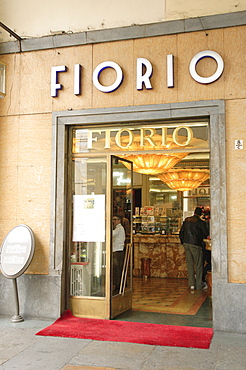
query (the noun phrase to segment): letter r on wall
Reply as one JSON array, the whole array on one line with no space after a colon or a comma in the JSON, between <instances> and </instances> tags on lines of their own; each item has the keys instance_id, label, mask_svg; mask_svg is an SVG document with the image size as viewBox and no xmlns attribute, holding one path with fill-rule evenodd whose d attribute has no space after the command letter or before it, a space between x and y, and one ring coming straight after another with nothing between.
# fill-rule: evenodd
<instances>
[{"instance_id":1,"label":"letter r on wall","mask_svg":"<svg viewBox=\"0 0 246 370\"><path fill-rule=\"evenodd\" d=\"M137 58L137 74L136 78L137 82L136 81L137 87L136 85L137 90L142 90L143 88L143 84L144 84L146 89L152 89L152 86L150 82L150 78L152 75L152 65L147 59L143 58ZM143 74L143 66L145 66L146 70L145 74Z\"/></svg>"}]
</instances>

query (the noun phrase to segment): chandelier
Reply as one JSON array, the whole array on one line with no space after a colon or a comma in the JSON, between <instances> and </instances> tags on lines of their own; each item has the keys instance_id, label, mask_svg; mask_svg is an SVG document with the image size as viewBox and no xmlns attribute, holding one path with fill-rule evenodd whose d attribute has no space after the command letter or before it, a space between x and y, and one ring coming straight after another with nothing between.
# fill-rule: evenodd
<instances>
[{"instance_id":1,"label":"chandelier","mask_svg":"<svg viewBox=\"0 0 246 370\"><path fill-rule=\"evenodd\" d=\"M204 182L209 178L209 170L203 169L190 169L188 168L184 169L180 169L176 168L174 169L168 170L168 171L158 175L158 178L166 184L172 189L179 191L187 191L192 190L197 188Z\"/></svg>"},{"instance_id":2,"label":"chandelier","mask_svg":"<svg viewBox=\"0 0 246 370\"><path fill-rule=\"evenodd\" d=\"M188 153L178 153L158 154L154 153L154 154L133 154L122 156L122 158L126 159L133 162L133 171L136 172L147 175L156 175L160 174L169 169L173 167L182 159L187 156ZM131 167L130 163L124 162L124 164L129 170Z\"/></svg>"},{"instance_id":3,"label":"chandelier","mask_svg":"<svg viewBox=\"0 0 246 370\"><path fill-rule=\"evenodd\" d=\"M124 150L126 153L121 157L130 161L133 162L133 171L136 172L147 175L157 175L172 168L180 161L188 155L188 153L180 152L169 152L166 150L171 150L180 149L177 144L172 141L170 135L167 136L167 139L165 144L162 143L162 139L161 135L154 135L152 138L155 143L155 146L151 145L151 143L147 141L144 146L141 145L141 141L140 136L135 136L134 141L132 144L128 146L124 143L127 138L122 138L122 145L121 150ZM124 165L129 169L131 168L129 164L125 162ZM158 150L165 150L165 152L159 153L154 152ZM133 151L137 154L128 153L127 155L127 151ZM139 151L142 153L137 153Z\"/></svg>"}]
</instances>

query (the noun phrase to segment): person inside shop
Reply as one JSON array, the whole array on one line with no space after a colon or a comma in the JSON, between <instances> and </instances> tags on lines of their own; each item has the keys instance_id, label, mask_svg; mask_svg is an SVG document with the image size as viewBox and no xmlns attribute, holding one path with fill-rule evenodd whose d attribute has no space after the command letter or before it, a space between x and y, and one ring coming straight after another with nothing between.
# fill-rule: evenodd
<instances>
[{"instance_id":1,"label":"person inside shop","mask_svg":"<svg viewBox=\"0 0 246 370\"><path fill-rule=\"evenodd\" d=\"M122 221L121 221L123 228L124 226L125 234L125 247L127 243L130 243L130 223L128 219L122 215Z\"/></svg>"},{"instance_id":2,"label":"person inside shop","mask_svg":"<svg viewBox=\"0 0 246 370\"><path fill-rule=\"evenodd\" d=\"M121 223L123 218L119 215L114 215L113 218L113 231L112 235L113 257L113 290L115 295L119 292L122 273L124 258L125 234L125 230Z\"/></svg>"},{"instance_id":3,"label":"person inside shop","mask_svg":"<svg viewBox=\"0 0 246 370\"><path fill-rule=\"evenodd\" d=\"M201 220L200 216L202 215L202 208L196 207L195 211L193 216L186 218L183 223L180 230L179 235L180 240L184 247L185 251L187 268L188 272L188 285L190 288L190 292L193 293L195 289L199 290L203 289L203 284L202 280L203 272L203 253L202 249L203 243L203 239L207 239L209 233L207 223Z\"/></svg>"}]
</instances>

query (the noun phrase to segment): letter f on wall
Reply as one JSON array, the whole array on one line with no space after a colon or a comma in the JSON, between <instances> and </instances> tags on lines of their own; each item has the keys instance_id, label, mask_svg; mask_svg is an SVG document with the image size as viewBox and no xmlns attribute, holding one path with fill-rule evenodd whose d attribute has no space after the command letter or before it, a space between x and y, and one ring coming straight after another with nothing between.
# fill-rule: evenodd
<instances>
[{"instance_id":1,"label":"letter f on wall","mask_svg":"<svg viewBox=\"0 0 246 370\"><path fill-rule=\"evenodd\" d=\"M56 66L51 68L51 96L53 97L57 97L58 93L57 89L58 90L62 89L63 86L62 85L58 83L58 72L66 72L67 68L64 64L63 66Z\"/></svg>"}]
</instances>

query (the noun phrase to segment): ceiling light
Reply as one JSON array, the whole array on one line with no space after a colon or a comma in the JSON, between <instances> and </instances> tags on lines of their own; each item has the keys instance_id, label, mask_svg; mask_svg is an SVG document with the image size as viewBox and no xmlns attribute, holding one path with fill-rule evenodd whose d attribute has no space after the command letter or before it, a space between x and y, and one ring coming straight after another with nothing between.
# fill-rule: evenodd
<instances>
[{"instance_id":1,"label":"ceiling light","mask_svg":"<svg viewBox=\"0 0 246 370\"><path fill-rule=\"evenodd\" d=\"M209 170L203 169L179 169L175 168L163 173L157 176L172 189L179 191L187 191L192 190L197 188L204 182L209 178Z\"/></svg>"}]
</instances>

